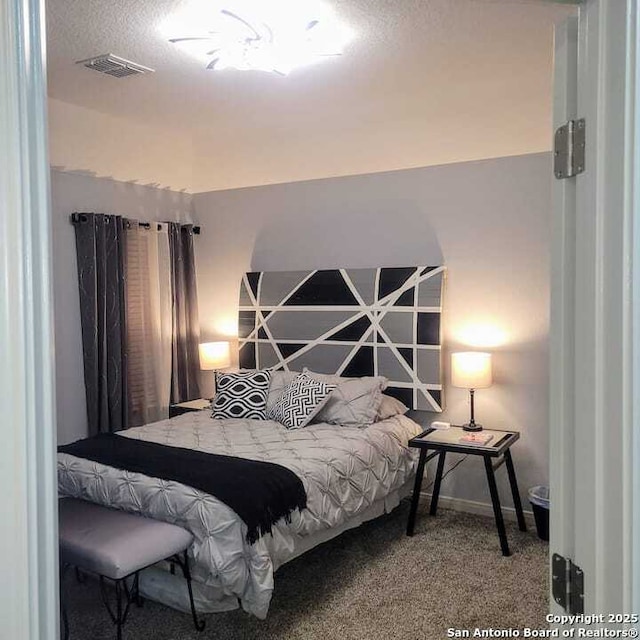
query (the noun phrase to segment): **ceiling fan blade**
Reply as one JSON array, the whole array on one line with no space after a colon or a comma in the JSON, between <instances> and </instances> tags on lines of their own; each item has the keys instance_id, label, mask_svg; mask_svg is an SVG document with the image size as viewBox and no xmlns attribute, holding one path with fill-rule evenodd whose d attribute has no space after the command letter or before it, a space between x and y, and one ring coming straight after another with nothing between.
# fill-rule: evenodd
<instances>
[{"instance_id":1,"label":"ceiling fan blade","mask_svg":"<svg viewBox=\"0 0 640 640\"><path fill-rule=\"evenodd\" d=\"M211 40L211 37L206 37L202 36L204 37L190 37L172 38L168 40L173 43L174 43L186 41L192 41Z\"/></svg>"},{"instance_id":2,"label":"ceiling fan blade","mask_svg":"<svg viewBox=\"0 0 640 640\"><path fill-rule=\"evenodd\" d=\"M256 39L261 39L261 37L257 30L248 22L236 14L226 9L221 9L221 13L230 17L234 18L239 21L243 24L251 31L252 31Z\"/></svg>"}]
</instances>

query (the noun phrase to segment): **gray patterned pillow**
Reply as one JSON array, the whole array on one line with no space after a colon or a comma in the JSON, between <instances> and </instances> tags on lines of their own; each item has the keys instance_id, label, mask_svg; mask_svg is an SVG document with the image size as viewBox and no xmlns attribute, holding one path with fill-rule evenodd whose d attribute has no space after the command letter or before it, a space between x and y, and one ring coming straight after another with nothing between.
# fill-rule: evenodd
<instances>
[{"instance_id":1,"label":"gray patterned pillow","mask_svg":"<svg viewBox=\"0 0 640 640\"><path fill-rule=\"evenodd\" d=\"M382 391L386 388L388 380L382 376L372 377L350 378L314 373L305 368L304 372L315 379L336 385L336 388L322 410L315 417L313 421L352 427L365 427L376 421L378 413L382 400Z\"/></svg>"},{"instance_id":2,"label":"gray patterned pillow","mask_svg":"<svg viewBox=\"0 0 640 640\"><path fill-rule=\"evenodd\" d=\"M392 396L382 393L382 399L375 422L378 422L387 419L396 415L404 415L410 410L404 403Z\"/></svg>"},{"instance_id":3,"label":"gray patterned pillow","mask_svg":"<svg viewBox=\"0 0 640 640\"><path fill-rule=\"evenodd\" d=\"M269 371L240 371L232 373L224 373L216 372L216 393L213 403L212 419L240 418L266 420L266 404L271 374Z\"/></svg>"},{"instance_id":4,"label":"gray patterned pillow","mask_svg":"<svg viewBox=\"0 0 640 640\"><path fill-rule=\"evenodd\" d=\"M316 380L302 372L288 385L273 407L268 413L267 417L280 423L290 429L298 429L308 425L327 400L336 385Z\"/></svg>"},{"instance_id":5,"label":"gray patterned pillow","mask_svg":"<svg viewBox=\"0 0 640 640\"><path fill-rule=\"evenodd\" d=\"M271 411L276 403L280 398L285 390L301 372L297 371L287 371L280 370L276 371L271 371L271 378L266 407L267 414Z\"/></svg>"}]
</instances>

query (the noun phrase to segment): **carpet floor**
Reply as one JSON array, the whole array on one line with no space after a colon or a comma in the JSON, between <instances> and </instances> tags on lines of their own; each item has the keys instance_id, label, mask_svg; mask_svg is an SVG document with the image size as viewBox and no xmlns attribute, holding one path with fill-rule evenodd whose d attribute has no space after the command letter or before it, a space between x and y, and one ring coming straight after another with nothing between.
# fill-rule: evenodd
<instances>
[{"instance_id":1,"label":"carpet floor","mask_svg":"<svg viewBox=\"0 0 640 640\"><path fill-rule=\"evenodd\" d=\"M424 504L412 539L404 535L409 504L403 502L394 512L346 533L282 567L276 574L274 593L268 618L263 622L239 610L206 616L207 626L203 633L195 632L189 616L149 601L140 609L133 607L124 630L124 640L272 640L435 640L447 637L447 629L546 627L545 616L548 611L547 545L539 540L533 531L521 533L513 523L506 526L513 556L506 558L501 556L493 519L440 509L436 518L428 517ZM71 640L115 640L115 631L102 604L97 583L78 584L70 576L67 585Z\"/></svg>"}]
</instances>

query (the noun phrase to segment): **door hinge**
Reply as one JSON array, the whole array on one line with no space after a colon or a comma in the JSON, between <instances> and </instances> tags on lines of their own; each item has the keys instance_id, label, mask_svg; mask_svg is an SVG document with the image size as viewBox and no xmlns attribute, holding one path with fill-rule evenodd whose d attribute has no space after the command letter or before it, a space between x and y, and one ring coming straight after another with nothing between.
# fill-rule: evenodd
<instances>
[{"instance_id":1,"label":"door hinge","mask_svg":"<svg viewBox=\"0 0 640 640\"><path fill-rule=\"evenodd\" d=\"M582 570L569 559L557 554L553 554L552 559L552 594L556 603L564 609L571 615L576 615L584 613L584 575Z\"/></svg>"},{"instance_id":2,"label":"door hinge","mask_svg":"<svg viewBox=\"0 0 640 640\"><path fill-rule=\"evenodd\" d=\"M572 177L584 172L585 168L585 146L586 124L585 119L570 120L555 131L554 140L554 174L557 179L564 179Z\"/></svg>"}]
</instances>

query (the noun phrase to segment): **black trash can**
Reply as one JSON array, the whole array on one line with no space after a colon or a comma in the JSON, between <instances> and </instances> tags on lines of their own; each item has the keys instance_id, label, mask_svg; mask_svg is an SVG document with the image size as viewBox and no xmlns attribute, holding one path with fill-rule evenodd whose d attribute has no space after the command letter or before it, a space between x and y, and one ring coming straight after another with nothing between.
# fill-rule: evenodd
<instances>
[{"instance_id":1,"label":"black trash can","mask_svg":"<svg viewBox=\"0 0 640 640\"><path fill-rule=\"evenodd\" d=\"M529 500L532 507L538 535L541 540L549 541L549 488L544 486L536 486L529 489Z\"/></svg>"}]
</instances>

